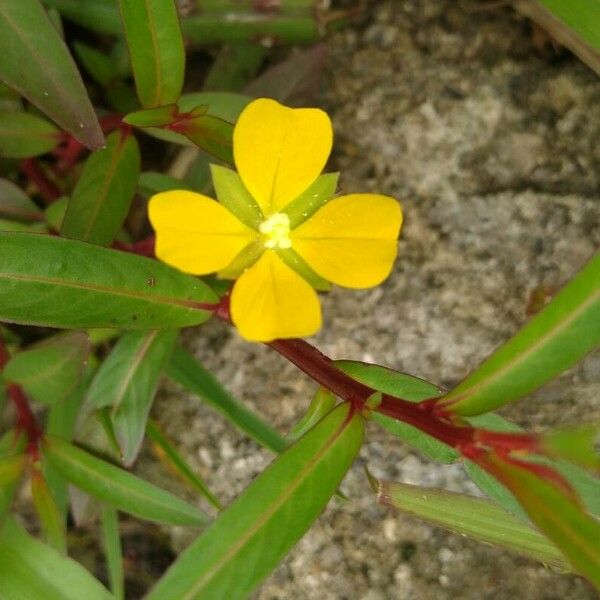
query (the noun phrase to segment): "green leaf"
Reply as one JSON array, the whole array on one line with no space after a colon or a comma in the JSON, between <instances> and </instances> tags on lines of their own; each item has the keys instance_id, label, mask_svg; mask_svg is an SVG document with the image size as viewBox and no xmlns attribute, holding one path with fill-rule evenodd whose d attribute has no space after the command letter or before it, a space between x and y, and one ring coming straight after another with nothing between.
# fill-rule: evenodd
<instances>
[{"instance_id":1,"label":"green leaf","mask_svg":"<svg viewBox=\"0 0 600 600\"><path fill-rule=\"evenodd\" d=\"M44 209L44 218L50 229L56 232L60 231L67 210L69 199L67 196L62 196Z\"/></svg>"},{"instance_id":2,"label":"green leaf","mask_svg":"<svg viewBox=\"0 0 600 600\"><path fill-rule=\"evenodd\" d=\"M591 470L600 471L600 455L598 449L598 441L600 438L600 424L596 423L575 427L563 428L543 434L541 437L541 443L545 451L554 456L564 458Z\"/></svg>"},{"instance_id":3,"label":"green leaf","mask_svg":"<svg viewBox=\"0 0 600 600\"><path fill-rule=\"evenodd\" d=\"M141 128L148 127L162 127L173 123L177 121L178 113L178 108L176 104L167 104L167 105L141 110L127 114L123 119L124 122L132 126Z\"/></svg>"},{"instance_id":4,"label":"green leaf","mask_svg":"<svg viewBox=\"0 0 600 600\"><path fill-rule=\"evenodd\" d=\"M424 380L377 365L373 365L352 361L336 361L335 366L354 379L378 391L410 401L416 402L439 395L441 391L438 387ZM457 451L435 438L408 424L373 411L371 418L401 440L433 460L444 463L453 463L459 456Z\"/></svg>"},{"instance_id":5,"label":"green leaf","mask_svg":"<svg viewBox=\"0 0 600 600\"><path fill-rule=\"evenodd\" d=\"M336 402L336 398L334 394L325 388L320 387L317 391L311 402L307 411L299 422L293 428L289 433L287 437L290 441L296 441L310 429L329 412L334 408Z\"/></svg>"},{"instance_id":6,"label":"green leaf","mask_svg":"<svg viewBox=\"0 0 600 600\"><path fill-rule=\"evenodd\" d=\"M149 594L147 600L161 600L168 597L174 600L214 598L243 599L267 576L316 519L324 508L352 463L362 443L364 426L360 415L350 413L350 407L345 404L333 410L311 430L273 462L216 520L202 535L185 550Z\"/></svg>"},{"instance_id":7,"label":"green leaf","mask_svg":"<svg viewBox=\"0 0 600 600\"><path fill-rule=\"evenodd\" d=\"M468 416L491 411L531 392L575 363L600 343L600 252L553 298L545 308L534 316L517 334L502 346L478 368L441 400L453 413Z\"/></svg>"},{"instance_id":8,"label":"green leaf","mask_svg":"<svg viewBox=\"0 0 600 600\"><path fill-rule=\"evenodd\" d=\"M4 373L6 379L22 386L25 392L38 402L52 404L64 401L79 385L91 347L88 336L83 332L75 331L53 336L13 356L5 366Z\"/></svg>"},{"instance_id":9,"label":"green leaf","mask_svg":"<svg viewBox=\"0 0 600 600\"><path fill-rule=\"evenodd\" d=\"M94 497L128 513L143 519L175 525L199 526L207 523L207 517L198 509L170 493L151 484L60 439L47 437L44 441L43 448L44 455L49 461L67 480Z\"/></svg>"},{"instance_id":10,"label":"green leaf","mask_svg":"<svg viewBox=\"0 0 600 600\"><path fill-rule=\"evenodd\" d=\"M255 200L246 188L237 172L231 169L219 165L211 164L210 169L217 200L231 212L241 221L253 229L257 229L263 220L263 215L258 205Z\"/></svg>"},{"instance_id":11,"label":"green leaf","mask_svg":"<svg viewBox=\"0 0 600 600\"><path fill-rule=\"evenodd\" d=\"M507 486L519 501L535 525L551 539L565 555L576 569L593 583L596 587L600 588L600 526L600 522L584 512L572 499L554 485L525 469L505 462L501 459L490 455L488 461L497 477Z\"/></svg>"},{"instance_id":12,"label":"green leaf","mask_svg":"<svg viewBox=\"0 0 600 600\"><path fill-rule=\"evenodd\" d=\"M0 233L0 321L66 328L104 327L130 329L170 328L194 325L204 322L211 314L199 306L217 302L217 296L199 279L182 273L157 261L76 241L49 236L15 233Z\"/></svg>"},{"instance_id":13,"label":"green leaf","mask_svg":"<svg viewBox=\"0 0 600 600\"><path fill-rule=\"evenodd\" d=\"M130 53L138 96L143 107L148 108L174 103L178 100L183 86L185 65L185 54L179 21L174 0L119 0L120 11Z\"/></svg>"},{"instance_id":14,"label":"green leaf","mask_svg":"<svg viewBox=\"0 0 600 600\"><path fill-rule=\"evenodd\" d=\"M221 504L207 486L193 470L177 450L173 444L160 429L157 423L152 420L148 420L147 427L147 433L149 438L153 443L155 451L159 458L169 466L187 483L195 490L205 497L217 510L221 510Z\"/></svg>"},{"instance_id":15,"label":"green leaf","mask_svg":"<svg viewBox=\"0 0 600 600\"><path fill-rule=\"evenodd\" d=\"M238 402L218 381L213 374L208 371L191 355L181 347L176 348L166 369L167 375L176 382L201 398L219 411L232 423L264 447L278 453L284 450L288 445L287 441L257 415Z\"/></svg>"},{"instance_id":16,"label":"green leaf","mask_svg":"<svg viewBox=\"0 0 600 600\"><path fill-rule=\"evenodd\" d=\"M328 173L320 175L300 196L283 208L282 212L284 212L290 217L290 228L293 229L308 219L331 199L335 193L339 177L339 173Z\"/></svg>"},{"instance_id":17,"label":"green leaf","mask_svg":"<svg viewBox=\"0 0 600 600\"><path fill-rule=\"evenodd\" d=\"M233 153L233 132L234 128L233 124L218 117L203 114L179 121L174 125L169 128L183 135L195 144L210 154L229 164L234 164Z\"/></svg>"},{"instance_id":18,"label":"green leaf","mask_svg":"<svg viewBox=\"0 0 600 600\"><path fill-rule=\"evenodd\" d=\"M178 334L176 330L131 331L122 336L98 370L89 388L86 399L87 405L96 409L111 407L110 414L113 428L125 465L130 466L134 462L143 441L148 416L154 397L161 372L173 349Z\"/></svg>"},{"instance_id":19,"label":"green leaf","mask_svg":"<svg viewBox=\"0 0 600 600\"><path fill-rule=\"evenodd\" d=\"M150 171L142 172L138 181L138 188L140 193L146 197L149 197L156 193L173 190L193 190L192 186L189 186L186 182L166 174Z\"/></svg>"},{"instance_id":20,"label":"green leaf","mask_svg":"<svg viewBox=\"0 0 600 600\"><path fill-rule=\"evenodd\" d=\"M0 116L0 157L9 158L26 158L41 155L53 149L59 142L59 131L53 124L38 116L23 112L16 112L12 113L2 112Z\"/></svg>"},{"instance_id":21,"label":"green leaf","mask_svg":"<svg viewBox=\"0 0 600 600\"><path fill-rule=\"evenodd\" d=\"M45 0L45 4L51 7L57 8L64 17L82 26L103 34L118 36L123 34L121 21L117 5L116 0Z\"/></svg>"},{"instance_id":22,"label":"green leaf","mask_svg":"<svg viewBox=\"0 0 600 600\"><path fill-rule=\"evenodd\" d=\"M116 74L114 66L110 57L93 47L81 42L74 42L73 48L77 57L92 78L101 86L107 87L111 81L115 78Z\"/></svg>"},{"instance_id":23,"label":"green leaf","mask_svg":"<svg viewBox=\"0 0 600 600\"><path fill-rule=\"evenodd\" d=\"M21 476L27 463L27 455L23 454L13 454L15 455L3 456L0 455L0 488L9 486L16 482Z\"/></svg>"},{"instance_id":24,"label":"green leaf","mask_svg":"<svg viewBox=\"0 0 600 600\"><path fill-rule=\"evenodd\" d=\"M43 220L43 213L31 199L17 186L9 180L0 178L0 217L14 219L27 222Z\"/></svg>"},{"instance_id":25,"label":"green leaf","mask_svg":"<svg viewBox=\"0 0 600 600\"><path fill-rule=\"evenodd\" d=\"M100 147L103 143L103 136L93 108L74 62L64 42L38 0L3 0L0 4L0 57L0 78L8 84L86 146L93 149Z\"/></svg>"},{"instance_id":26,"label":"green leaf","mask_svg":"<svg viewBox=\"0 0 600 600\"><path fill-rule=\"evenodd\" d=\"M0 484L0 528L3 523L4 518L11 505L19 484L20 478L12 479L10 474L15 472L14 469L15 461L9 460L13 457L21 455L22 456L27 444L26 436L19 432L13 429L6 432L0 439L0 457L1 461L8 460L8 478L10 482L6 484ZM22 459L17 457L16 464L20 463Z\"/></svg>"},{"instance_id":27,"label":"green leaf","mask_svg":"<svg viewBox=\"0 0 600 600\"><path fill-rule=\"evenodd\" d=\"M252 101L252 97L246 95L223 92L196 92L182 95L178 103L180 113L188 113L198 106L208 106L208 110L206 114L223 120L229 123L235 123L241 112L250 101ZM167 129L151 128L142 130L146 133L158 139L169 142L184 145L190 145L193 143L183 135Z\"/></svg>"},{"instance_id":28,"label":"green leaf","mask_svg":"<svg viewBox=\"0 0 600 600\"><path fill-rule=\"evenodd\" d=\"M30 600L42 599L49 600L114 600L113 596L87 571L78 563L32 537L17 522L14 518L10 517L0 524L0 581L2 581L2 598L9 600L25 599Z\"/></svg>"},{"instance_id":29,"label":"green leaf","mask_svg":"<svg viewBox=\"0 0 600 600\"><path fill-rule=\"evenodd\" d=\"M120 130L108 135L106 147L96 151L89 157L70 199L61 229L61 235L105 246L110 244L122 226L127 215L136 189L140 168L140 154L136 138Z\"/></svg>"},{"instance_id":30,"label":"green leaf","mask_svg":"<svg viewBox=\"0 0 600 600\"><path fill-rule=\"evenodd\" d=\"M124 600L124 574L122 550L119 531L118 515L116 510L109 506L104 506L101 515L101 525L102 541L107 564L111 590L116 600Z\"/></svg>"},{"instance_id":31,"label":"green leaf","mask_svg":"<svg viewBox=\"0 0 600 600\"><path fill-rule=\"evenodd\" d=\"M522 554L535 559L564 569L567 563L560 551L546 538L536 530L521 522L491 501L447 491L381 480L376 480L377 484L378 502L394 507L405 512L441 526L451 531Z\"/></svg>"},{"instance_id":32,"label":"green leaf","mask_svg":"<svg viewBox=\"0 0 600 600\"><path fill-rule=\"evenodd\" d=\"M67 544L66 539L65 522L60 513L56 503L41 472L36 470L32 473L31 484L31 491L33 504L40 521L44 535L45 541L50 544L53 548L62 553L66 553Z\"/></svg>"}]
</instances>

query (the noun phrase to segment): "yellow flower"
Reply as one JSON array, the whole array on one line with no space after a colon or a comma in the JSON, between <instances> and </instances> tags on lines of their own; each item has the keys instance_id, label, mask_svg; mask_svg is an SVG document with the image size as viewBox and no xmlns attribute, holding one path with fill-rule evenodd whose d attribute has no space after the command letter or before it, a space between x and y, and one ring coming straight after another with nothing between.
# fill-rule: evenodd
<instances>
[{"instance_id":1,"label":"yellow flower","mask_svg":"<svg viewBox=\"0 0 600 600\"><path fill-rule=\"evenodd\" d=\"M150 199L149 218L156 232L156 257L185 272L197 275L217 273L222 277L236 278L231 295L231 317L243 338L252 341L269 341L279 338L300 337L314 334L321 326L320 304L314 288L325 281L349 288L365 288L377 285L389 275L397 252L397 239L402 220L400 205L394 198L373 194L352 194L331 199L334 188L323 198L323 183L335 183L337 176L319 176L330 154L333 137L331 123L326 113L317 109L291 109L269 99L259 99L250 103L241 114L234 130L233 143L235 164L239 175L221 167L214 167L215 188L220 202L194 192L177 190L157 194Z\"/></svg>"}]
</instances>

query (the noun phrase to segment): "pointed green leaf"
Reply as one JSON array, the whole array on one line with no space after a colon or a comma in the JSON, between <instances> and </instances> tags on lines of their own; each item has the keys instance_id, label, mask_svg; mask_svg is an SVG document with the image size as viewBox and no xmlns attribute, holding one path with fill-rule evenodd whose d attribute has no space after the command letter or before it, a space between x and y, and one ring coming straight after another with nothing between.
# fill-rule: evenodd
<instances>
[{"instance_id":1,"label":"pointed green leaf","mask_svg":"<svg viewBox=\"0 0 600 600\"><path fill-rule=\"evenodd\" d=\"M185 54L179 21L174 0L118 0L132 63L138 96L143 107L149 108L177 102L183 86L185 63Z\"/></svg>"},{"instance_id":2,"label":"pointed green leaf","mask_svg":"<svg viewBox=\"0 0 600 600\"><path fill-rule=\"evenodd\" d=\"M377 365L373 365L352 361L336 361L336 367L358 381L376 390L393 396L397 396L409 401L416 402L439 395L441 391L438 387L424 380ZM453 463L459 456L456 450L433 437L410 425L373 411L371 416L373 420L408 444L433 460L444 463Z\"/></svg>"},{"instance_id":3,"label":"pointed green leaf","mask_svg":"<svg viewBox=\"0 0 600 600\"><path fill-rule=\"evenodd\" d=\"M74 42L73 48L77 57L92 78L101 86L106 87L116 75L115 69L111 57L93 47L80 42Z\"/></svg>"},{"instance_id":4,"label":"pointed green leaf","mask_svg":"<svg viewBox=\"0 0 600 600\"><path fill-rule=\"evenodd\" d=\"M491 411L531 392L575 363L600 343L600 252L553 298L545 308L538 313L512 338L502 346L478 368L441 400L454 413L467 416Z\"/></svg>"},{"instance_id":5,"label":"pointed green leaf","mask_svg":"<svg viewBox=\"0 0 600 600\"><path fill-rule=\"evenodd\" d=\"M64 554L67 546L66 538L65 523L61 516L56 503L41 472L37 471L33 472L31 480L31 491L33 504L41 524L44 535L45 541L55 549Z\"/></svg>"},{"instance_id":6,"label":"pointed green leaf","mask_svg":"<svg viewBox=\"0 0 600 600\"><path fill-rule=\"evenodd\" d=\"M1 0L0 5L0 57L0 78L13 88L86 146L93 149L102 146L103 136L94 111L74 62L64 42L45 12L39 0Z\"/></svg>"},{"instance_id":7,"label":"pointed green leaf","mask_svg":"<svg viewBox=\"0 0 600 600\"><path fill-rule=\"evenodd\" d=\"M91 345L85 332L75 331L57 335L47 339L12 357L6 365L4 372L6 379L22 386L25 392L37 401L48 404L61 402L74 392L81 380Z\"/></svg>"},{"instance_id":8,"label":"pointed green leaf","mask_svg":"<svg viewBox=\"0 0 600 600\"><path fill-rule=\"evenodd\" d=\"M61 13L63 17L99 33L116 36L122 36L123 33L121 21L116 0L45 0L45 5L56 8Z\"/></svg>"},{"instance_id":9,"label":"pointed green leaf","mask_svg":"<svg viewBox=\"0 0 600 600\"><path fill-rule=\"evenodd\" d=\"M11 485L18 479L19 479L23 472L27 463L27 455L23 454L14 454L16 455L0 456L0 488L6 487Z\"/></svg>"},{"instance_id":10,"label":"pointed green leaf","mask_svg":"<svg viewBox=\"0 0 600 600\"><path fill-rule=\"evenodd\" d=\"M203 323L211 314L199 306L217 302L217 297L201 280L184 274L157 261L76 241L50 236L15 233L0 233L0 321L65 328L112 327L131 329L183 327Z\"/></svg>"},{"instance_id":11,"label":"pointed green leaf","mask_svg":"<svg viewBox=\"0 0 600 600\"><path fill-rule=\"evenodd\" d=\"M567 563L560 551L546 538L537 531L518 520L492 501L447 491L381 480L377 480L378 502L389 505L460 534L510 550L558 567L565 568Z\"/></svg>"},{"instance_id":12,"label":"pointed green leaf","mask_svg":"<svg viewBox=\"0 0 600 600\"><path fill-rule=\"evenodd\" d=\"M0 157L9 158L26 158L41 155L53 149L60 142L58 129L51 123L39 116L23 112L16 112L12 113L2 112L0 116Z\"/></svg>"},{"instance_id":13,"label":"pointed green leaf","mask_svg":"<svg viewBox=\"0 0 600 600\"><path fill-rule=\"evenodd\" d=\"M233 153L233 132L234 128L233 124L218 117L210 115L203 114L179 122L169 128L183 135L199 147L224 162L230 164L234 164Z\"/></svg>"},{"instance_id":14,"label":"pointed green leaf","mask_svg":"<svg viewBox=\"0 0 600 600\"><path fill-rule=\"evenodd\" d=\"M259 207L255 200L246 188L237 172L231 169L219 165L211 164L210 169L216 196L219 202L237 217L241 221L253 229L257 229L263 220L263 216Z\"/></svg>"},{"instance_id":15,"label":"pointed green leaf","mask_svg":"<svg viewBox=\"0 0 600 600\"><path fill-rule=\"evenodd\" d=\"M26 599L63 600L114 600L113 596L86 570L78 563L32 537L17 522L14 518L10 517L0 524L0 580L2 584L1 595L8 600Z\"/></svg>"},{"instance_id":16,"label":"pointed green leaf","mask_svg":"<svg viewBox=\"0 0 600 600\"><path fill-rule=\"evenodd\" d=\"M543 434L541 437L541 444L545 451L554 456L564 458L591 470L600 471L600 455L599 451L600 431L600 424L596 423L575 427L563 428Z\"/></svg>"},{"instance_id":17,"label":"pointed green leaf","mask_svg":"<svg viewBox=\"0 0 600 600\"><path fill-rule=\"evenodd\" d=\"M98 458L58 438L47 437L44 441L43 449L44 455L57 470L61 474L72 483L92 496L128 513L143 519L176 525L198 526L206 523L208 519L200 510L168 492L163 490L128 472Z\"/></svg>"},{"instance_id":18,"label":"pointed green leaf","mask_svg":"<svg viewBox=\"0 0 600 600\"><path fill-rule=\"evenodd\" d=\"M17 186L9 180L0 178L0 217L14 219L27 222L32 221L39 221L43 220L43 213L31 199Z\"/></svg>"},{"instance_id":19,"label":"pointed green leaf","mask_svg":"<svg viewBox=\"0 0 600 600\"><path fill-rule=\"evenodd\" d=\"M331 199L333 198L336 190L339 177L339 172L322 174L316 179L312 185L297 198L284 207L282 211L286 213L290 219L290 227L293 229L308 219Z\"/></svg>"},{"instance_id":20,"label":"pointed green leaf","mask_svg":"<svg viewBox=\"0 0 600 600\"><path fill-rule=\"evenodd\" d=\"M111 590L116 600L124 600L124 574L122 550L119 530L118 515L116 510L109 506L104 506L101 515L101 522L102 542L107 564Z\"/></svg>"},{"instance_id":21,"label":"pointed green leaf","mask_svg":"<svg viewBox=\"0 0 600 600\"><path fill-rule=\"evenodd\" d=\"M335 395L325 388L320 387L317 391L311 402L307 411L302 418L293 428L289 433L287 437L290 441L296 441L309 430L335 406L336 400Z\"/></svg>"},{"instance_id":22,"label":"pointed green leaf","mask_svg":"<svg viewBox=\"0 0 600 600\"><path fill-rule=\"evenodd\" d=\"M531 519L565 555L576 569L598 588L600 587L600 522L586 513L569 497L554 485L521 467L507 463L500 459L490 455L489 462L494 470L494 474L507 486L519 501Z\"/></svg>"},{"instance_id":23,"label":"pointed green leaf","mask_svg":"<svg viewBox=\"0 0 600 600\"><path fill-rule=\"evenodd\" d=\"M162 370L173 349L177 336L177 330L151 330L127 333L122 336L98 370L89 388L86 399L87 406L97 408L110 407L110 416L113 428L125 465L129 466L134 462L143 440L148 416Z\"/></svg>"},{"instance_id":24,"label":"pointed green leaf","mask_svg":"<svg viewBox=\"0 0 600 600\"><path fill-rule=\"evenodd\" d=\"M216 520L211 527L185 550L149 594L147 600L161 600L167 597L179 600L213 598L244 599L267 576L316 519L324 508L352 463L362 443L364 427L360 415L351 414L349 405L341 405L326 416L311 430L273 462Z\"/></svg>"},{"instance_id":25,"label":"pointed green leaf","mask_svg":"<svg viewBox=\"0 0 600 600\"><path fill-rule=\"evenodd\" d=\"M220 412L232 423L264 447L278 453L285 449L289 443L258 416L236 400L218 381L213 374L208 371L191 355L181 347L176 347L166 369L167 375L182 386L200 397Z\"/></svg>"},{"instance_id":26,"label":"pointed green leaf","mask_svg":"<svg viewBox=\"0 0 600 600\"><path fill-rule=\"evenodd\" d=\"M128 213L136 189L140 168L140 154L136 138L120 130L107 136L107 146L94 152L88 159L69 201L66 213L62 222L61 235L105 246L110 244L120 229Z\"/></svg>"},{"instance_id":27,"label":"pointed green leaf","mask_svg":"<svg viewBox=\"0 0 600 600\"><path fill-rule=\"evenodd\" d=\"M167 105L141 110L127 114L123 119L124 122L132 126L141 128L148 127L160 127L172 124L177 120L178 112L178 108L176 104L167 104Z\"/></svg>"},{"instance_id":28,"label":"pointed green leaf","mask_svg":"<svg viewBox=\"0 0 600 600\"><path fill-rule=\"evenodd\" d=\"M148 438L153 442L155 450L161 460L169 466L186 482L195 490L199 492L218 510L222 508L220 503L204 482L194 471L177 450L174 445L165 435L161 430L156 422L152 420L148 420L147 429Z\"/></svg>"}]
</instances>

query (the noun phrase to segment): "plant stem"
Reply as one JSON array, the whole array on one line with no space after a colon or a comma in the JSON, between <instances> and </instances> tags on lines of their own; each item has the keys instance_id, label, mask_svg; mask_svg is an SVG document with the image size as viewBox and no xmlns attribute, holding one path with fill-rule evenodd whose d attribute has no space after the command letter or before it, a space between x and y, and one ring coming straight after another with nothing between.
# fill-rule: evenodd
<instances>
[{"instance_id":1,"label":"plant stem","mask_svg":"<svg viewBox=\"0 0 600 600\"><path fill-rule=\"evenodd\" d=\"M17 428L25 433L28 439L27 451L33 457L37 457L38 451L38 445L42 432L37 422L37 420L29 405L28 401L21 387L17 384L9 383L7 386L7 393L14 405L17 416ZM2 370L10 358L10 356L2 338L0 336L0 371Z\"/></svg>"}]
</instances>

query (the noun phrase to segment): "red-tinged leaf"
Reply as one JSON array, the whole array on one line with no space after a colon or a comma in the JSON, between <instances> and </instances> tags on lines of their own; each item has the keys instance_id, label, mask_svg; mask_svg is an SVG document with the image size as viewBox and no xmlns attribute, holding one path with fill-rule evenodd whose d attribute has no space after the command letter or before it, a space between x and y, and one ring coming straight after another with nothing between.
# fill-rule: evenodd
<instances>
[{"instance_id":1,"label":"red-tinged leaf","mask_svg":"<svg viewBox=\"0 0 600 600\"><path fill-rule=\"evenodd\" d=\"M124 122L135 127L162 127L174 123L177 119L179 110L176 104L169 104L161 107L146 109L130 113L123 118Z\"/></svg>"},{"instance_id":2,"label":"red-tinged leaf","mask_svg":"<svg viewBox=\"0 0 600 600\"><path fill-rule=\"evenodd\" d=\"M230 123L220 118L205 114L202 114L188 119L182 120L169 127L169 129L183 135L195 144L209 153L223 161L229 164L234 164L232 143L234 126Z\"/></svg>"},{"instance_id":3,"label":"red-tinged leaf","mask_svg":"<svg viewBox=\"0 0 600 600\"><path fill-rule=\"evenodd\" d=\"M63 128L89 148L94 149L102 146L104 139L97 118L74 62L64 42L38 0L1 0L0 5L0 57L0 78L26 98Z\"/></svg>"},{"instance_id":4,"label":"red-tinged leaf","mask_svg":"<svg viewBox=\"0 0 600 600\"><path fill-rule=\"evenodd\" d=\"M576 569L600 590L600 523L584 511L577 502L573 501L572 497L553 482L543 479L533 472L518 465L490 455L479 464L484 467L507 487L519 501L533 522L565 555Z\"/></svg>"}]
</instances>

